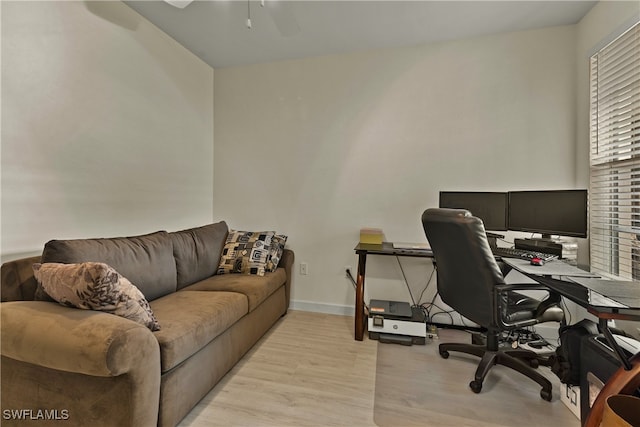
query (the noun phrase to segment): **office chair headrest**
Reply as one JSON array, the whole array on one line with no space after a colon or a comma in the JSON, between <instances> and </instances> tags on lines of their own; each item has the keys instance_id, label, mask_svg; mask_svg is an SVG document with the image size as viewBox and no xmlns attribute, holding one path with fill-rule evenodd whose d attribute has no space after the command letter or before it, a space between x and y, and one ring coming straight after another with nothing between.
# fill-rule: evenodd
<instances>
[{"instance_id":1,"label":"office chair headrest","mask_svg":"<svg viewBox=\"0 0 640 427\"><path fill-rule=\"evenodd\" d=\"M423 213L423 218L427 216L434 218L440 217L443 218L448 218L457 217L462 218L467 217L471 217L473 216L471 212L465 209L441 208L429 208Z\"/></svg>"}]
</instances>

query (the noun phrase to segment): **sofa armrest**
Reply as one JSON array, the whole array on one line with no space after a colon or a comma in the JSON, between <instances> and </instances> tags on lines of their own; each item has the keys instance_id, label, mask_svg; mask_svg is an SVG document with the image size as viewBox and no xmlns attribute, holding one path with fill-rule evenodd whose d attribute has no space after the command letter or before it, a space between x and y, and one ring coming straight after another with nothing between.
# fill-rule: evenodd
<instances>
[{"instance_id":1,"label":"sofa armrest","mask_svg":"<svg viewBox=\"0 0 640 427\"><path fill-rule=\"evenodd\" d=\"M60 425L107 427L116 425L124 427L156 426L158 421L160 386L160 357L158 343L153 333L145 327L134 322L111 314L65 307L56 303L36 301L18 301L0 303L1 362L2 366L0 404L3 409L17 408L52 408L65 411L69 419L61 421Z\"/></svg>"},{"instance_id":2,"label":"sofa armrest","mask_svg":"<svg viewBox=\"0 0 640 427\"><path fill-rule=\"evenodd\" d=\"M295 257L293 251L289 249L284 249L284 251L277 268L284 268L286 272L286 276L287 278L285 286L286 300L286 308L288 309L290 302L292 275Z\"/></svg>"},{"instance_id":3,"label":"sofa armrest","mask_svg":"<svg viewBox=\"0 0 640 427\"><path fill-rule=\"evenodd\" d=\"M152 332L144 326L123 318L111 314L65 307L55 303L38 301L15 301L0 304L0 320L1 352L3 356L35 365L62 371L105 377L121 375L140 368L141 359L150 366L157 366L158 380L160 373L160 360L158 343Z\"/></svg>"},{"instance_id":4,"label":"sofa armrest","mask_svg":"<svg viewBox=\"0 0 640 427\"><path fill-rule=\"evenodd\" d=\"M23 258L7 262L1 265L0 272L1 281L0 298L2 302L8 301L33 300L37 286L37 282L34 276L32 266L33 264L41 261L41 256L34 256L33 257Z\"/></svg>"}]
</instances>

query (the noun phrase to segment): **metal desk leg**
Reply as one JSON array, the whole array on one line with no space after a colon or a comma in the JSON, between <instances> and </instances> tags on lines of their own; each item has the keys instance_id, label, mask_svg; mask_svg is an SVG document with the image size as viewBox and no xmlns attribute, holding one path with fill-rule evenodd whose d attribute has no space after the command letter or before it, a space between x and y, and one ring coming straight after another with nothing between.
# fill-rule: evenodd
<instances>
[{"instance_id":1,"label":"metal desk leg","mask_svg":"<svg viewBox=\"0 0 640 427\"><path fill-rule=\"evenodd\" d=\"M363 340L365 326L364 307L364 294L365 278L366 256L366 252L359 253L356 287L355 312L355 322L354 327L355 331L354 335L356 340L361 341Z\"/></svg>"},{"instance_id":2,"label":"metal desk leg","mask_svg":"<svg viewBox=\"0 0 640 427\"><path fill-rule=\"evenodd\" d=\"M616 354L617 358L621 362L623 367L627 370L631 370L631 365L623 351L619 346L612 335L611 331L608 327L608 320L603 318L599 320L599 327L600 331L605 337L607 341Z\"/></svg>"}]
</instances>

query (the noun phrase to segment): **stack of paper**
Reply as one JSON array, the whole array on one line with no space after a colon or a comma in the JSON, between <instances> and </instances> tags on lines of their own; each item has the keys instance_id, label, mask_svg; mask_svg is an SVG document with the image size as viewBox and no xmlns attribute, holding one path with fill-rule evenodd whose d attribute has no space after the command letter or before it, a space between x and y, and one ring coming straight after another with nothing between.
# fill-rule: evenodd
<instances>
[{"instance_id":1,"label":"stack of paper","mask_svg":"<svg viewBox=\"0 0 640 427\"><path fill-rule=\"evenodd\" d=\"M405 249L422 250L426 250L430 249L430 247L428 243L420 243L400 242L394 242L392 246L396 249Z\"/></svg>"}]
</instances>

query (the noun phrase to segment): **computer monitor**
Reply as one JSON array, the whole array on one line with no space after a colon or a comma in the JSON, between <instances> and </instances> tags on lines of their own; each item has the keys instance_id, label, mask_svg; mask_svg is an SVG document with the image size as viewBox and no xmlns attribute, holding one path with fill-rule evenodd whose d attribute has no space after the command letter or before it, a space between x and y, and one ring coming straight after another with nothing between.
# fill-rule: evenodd
<instances>
[{"instance_id":1,"label":"computer monitor","mask_svg":"<svg viewBox=\"0 0 640 427\"><path fill-rule=\"evenodd\" d=\"M515 191L509 192L508 223L509 230L543 234L542 238L548 239L553 235L587 238L587 190L550 190L548 191Z\"/></svg>"},{"instance_id":2,"label":"computer monitor","mask_svg":"<svg viewBox=\"0 0 640 427\"><path fill-rule=\"evenodd\" d=\"M446 208L467 209L475 216L482 220L486 230L500 231L504 231L508 230L507 224L508 193L504 192L473 192L451 191L441 191L439 194L439 208Z\"/></svg>"}]
</instances>

